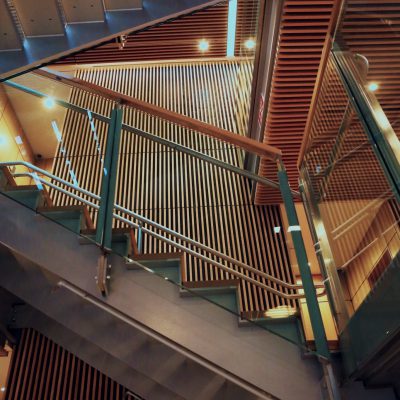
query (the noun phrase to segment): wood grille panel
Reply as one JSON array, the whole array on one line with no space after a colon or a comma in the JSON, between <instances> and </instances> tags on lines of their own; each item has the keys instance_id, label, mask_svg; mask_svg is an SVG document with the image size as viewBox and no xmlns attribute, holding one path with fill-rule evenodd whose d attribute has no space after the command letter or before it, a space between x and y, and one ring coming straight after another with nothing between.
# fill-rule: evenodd
<instances>
[{"instance_id":1,"label":"wood grille panel","mask_svg":"<svg viewBox=\"0 0 400 400\"><path fill-rule=\"evenodd\" d=\"M86 50L65 58L57 62L63 64L82 64L112 62L129 62L138 61L192 59L226 57L227 47L228 1L222 1L215 6L172 20L161 25L152 27L143 31L134 32L128 36L123 49L119 49L119 44L114 40L99 46ZM248 38L255 38L257 30L258 9L260 0L238 0L238 4L236 30L235 55L254 56L254 52L245 50L244 43ZM203 38L210 42L210 49L205 54L198 51L198 41Z\"/></svg>"},{"instance_id":2,"label":"wood grille panel","mask_svg":"<svg viewBox=\"0 0 400 400\"><path fill-rule=\"evenodd\" d=\"M345 50L349 50L354 54L358 53L363 55L368 59L369 67L367 78L367 82L376 82L379 86L378 90L374 93L378 100L397 135L400 136L400 103L399 99L400 85L400 74L398 73L400 65L400 2L396 1L374 0L347 0L345 6L338 39Z\"/></svg>"},{"instance_id":3,"label":"wood grille panel","mask_svg":"<svg viewBox=\"0 0 400 400\"><path fill-rule=\"evenodd\" d=\"M117 203L141 214L250 265L287 281L294 282L289 262L284 233L274 234L274 226L282 226L279 206L258 207L252 204L249 181L232 173L124 131L122 135L117 195ZM141 66L81 69L77 72L79 77L141 99L242 134L246 132L252 65L247 61L217 61L213 62L152 64ZM204 152L239 167L243 167L243 155L241 151L224 143L130 109L124 111L127 124L181 143ZM64 129L65 141L81 186L99 194L100 165L90 134L81 134L88 131L87 122L78 118L73 112L69 112ZM241 311L261 311L289 303L280 298L266 293L242 281L241 286ZM186 264L188 280L197 281L231 278L227 274L192 257L187 256ZM109 113L111 105L101 99L74 90L71 98L74 103ZM144 251L148 253L172 251L171 247L145 236ZM55 174L68 180L68 170L60 155L55 161ZM106 136L106 127L97 124L102 147ZM57 204L68 204L71 200L58 194L54 196Z\"/></svg>"},{"instance_id":4,"label":"wood grille panel","mask_svg":"<svg viewBox=\"0 0 400 400\"><path fill-rule=\"evenodd\" d=\"M272 79L270 99L264 138L264 142L282 149L284 161L292 187L296 189L298 176L297 160L301 145L307 120L308 112L311 102L326 39L330 32L333 18L339 1L331 0L286 0L284 4L275 66ZM282 202L279 193L257 184L256 199L256 204L272 204ZM260 164L260 175L276 180L276 164L263 159Z\"/></svg>"},{"instance_id":5,"label":"wood grille panel","mask_svg":"<svg viewBox=\"0 0 400 400\"><path fill-rule=\"evenodd\" d=\"M99 371L95 369L38 332L32 329L23 329L20 342L17 347L10 370L5 400L62 400L67 399L120 400L125 398L126 389Z\"/></svg>"}]
</instances>

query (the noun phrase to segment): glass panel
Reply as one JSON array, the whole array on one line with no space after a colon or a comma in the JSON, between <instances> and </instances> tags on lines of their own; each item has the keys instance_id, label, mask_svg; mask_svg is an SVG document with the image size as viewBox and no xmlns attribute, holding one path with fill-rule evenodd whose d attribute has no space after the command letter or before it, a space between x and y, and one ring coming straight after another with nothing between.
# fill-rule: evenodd
<instances>
[{"instance_id":1,"label":"glass panel","mask_svg":"<svg viewBox=\"0 0 400 400\"><path fill-rule=\"evenodd\" d=\"M183 294L200 296L235 314L243 324L255 324L272 333L278 335L308 351L299 319L298 292L300 288L295 282L288 257L284 232L276 232L274 228L282 225L280 207L256 207L251 204L249 179L142 137L138 128L186 145L243 170L243 152L238 148L136 110L125 108L119 159L112 251L131 260L135 267L144 268L179 286ZM27 175L33 191L40 193L30 202L14 198L90 240L94 241L109 119L94 112L109 115L113 104L109 101L76 89L64 94L82 107L89 103L93 110L81 110L68 104L60 103L52 92L50 100L38 90L44 85L34 86L36 75L30 74L31 86L37 88L36 93L27 93L26 89L8 86L6 90L15 98L15 114L24 126L24 142L32 147L31 163L55 175L58 179L50 178L48 196L53 206L61 207L80 206L79 211L72 216L66 212L60 214L60 209L49 210L45 198L47 174ZM206 102L209 115L214 115L214 123L226 126L222 113L212 109L212 104ZM16 181L26 179L10 167L3 175L14 175ZM3 193L10 197L8 176L4 176ZM190 241L186 237L194 238L197 242ZM46 146L54 143L47 152Z\"/></svg>"},{"instance_id":2,"label":"glass panel","mask_svg":"<svg viewBox=\"0 0 400 400\"><path fill-rule=\"evenodd\" d=\"M351 70L359 90L363 95L372 112L372 116L376 121L393 150L395 156L400 163L400 145L397 139L400 135L399 102L398 92L400 82L398 76L398 61L400 57L400 47L398 43L398 38L400 34L400 26L398 22L399 2L361 2L354 0L346 0L339 26L336 33L336 48L342 52L343 61L348 69Z\"/></svg>"},{"instance_id":3,"label":"glass panel","mask_svg":"<svg viewBox=\"0 0 400 400\"><path fill-rule=\"evenodd\" d=\"M301 167L301 171L308 207L315 231L315 246L320 259L325 265L330 298L335 307L336 321L344 338L348 333L348 315L357 319L360 311L372 295L380 290L380 282L388 276L385 272L397 257L400 246L399 226L400 220L400 205L387 178L387 170L382 169L381 155L365 131L365 121L360 119L359 115L349 98L337 69L333 56L331 54L325 73L306 147L306 151ZM386 316L386 323L381 319L380 329L375 331L382 341L389 326L390 316ZM371 341L357 357L365 357L367 346L370 352L375 342ZM358 341L365 331L359 330L357 335L352 335L351 341Z\"/></svg>"}]
</instances>

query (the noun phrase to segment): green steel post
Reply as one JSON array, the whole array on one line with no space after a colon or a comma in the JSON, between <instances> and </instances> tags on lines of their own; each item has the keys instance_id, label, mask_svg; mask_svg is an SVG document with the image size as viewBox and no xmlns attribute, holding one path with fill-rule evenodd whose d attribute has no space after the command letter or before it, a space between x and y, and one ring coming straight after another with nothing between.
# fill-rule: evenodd
<instances>
[{"instance_id":1,"label":"green steel post","mask_svg":"<svg viewBox=\"0 0 400 400\"><path fill-rule=\"evenodd\" d=\"M102 180L101 184L100 203L98 214L96 230L96 243L103 246L103 239L106 210L110 176L109 172L111 168L111 164L113 148L114 134L116 118L115 117L115 110L113 110L111 115L111 119L108 127L108 131L106 145L105 154L103 162Z\"/></svg>"},{"instance_id":2,"label":"green steel post","mask_svg":"<svg viewBox=\"0 0 400 400\"><path fill-rule=\"evenodd\" d=\"M315 340L316 350L319 355L328 359L330 358L329 350L322 318L314 285L310 268L308 262L305 246L300 228L296 210L288 180L287 174L282 164L279 164L278 178L279 178L280 189L283 199L291 233L301 277L310 318Z\"/></svg>"},{"instance_id":3,"label":"green steel post","mask_svg":"<svg viewBox=\"0 0 400 400\"><path fill-rule=\"evenodd\" d=\"M113 110L112 118L114 122L113 127L114 128L113 135L113 141L111 159L111 163L109 173L109 183L105 216L103 241L103 247L108 250L111 250L112 236L112 228L113 214L115 195L117 179L119 155L119 150L121 134L123 110L119 108Z\"/></svg>"}]
</instances>

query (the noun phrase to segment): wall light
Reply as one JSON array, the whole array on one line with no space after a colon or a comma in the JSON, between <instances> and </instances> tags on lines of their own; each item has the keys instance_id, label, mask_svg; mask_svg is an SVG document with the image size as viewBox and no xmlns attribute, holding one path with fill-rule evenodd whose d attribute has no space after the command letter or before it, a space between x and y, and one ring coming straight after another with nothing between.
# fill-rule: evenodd
<instances>
[{"instance_id":1,"label":"wall light","mask_svg":"<svg viewBox=\"0 0 400 400\"><path fill-rule=\"evenodd\" d=\"M248 39L245 43L245 47L249 50L250 50L254 49L256 45L256 41L253 39L252 38Z\"/></svg>"},{"instance_id":2,"label":"wall light","mask_svg":"<svg viewBox=\"0 0 400 400\"><path fill-rule=\"evenodd\" d=\"M368 86L368 90L372 92L376 91L379 87L377 83L373 82L371 82Z\"/></svg>"},{"instance_id":3,"label":"wall light","mask_svg":"<svg viewBox=\"0 0 400 400\"><path fill-rule=\"evenodd\" d=\"M208 50L209 48L209 42L207 40L203 39L199 41L198 47L200 51L204 52Z\"/></svg>"},{"instance_id":4,"label":"wall light","mask_svg":"<svg viewBox=\"0 0 400 400\"><path fill-rule=\"evenodd\" d=\"M55 106L55 102L53 98L48 97L44 99L43 103L46 108L50 109L54 107Z\"/></svg>"}]
</instances>

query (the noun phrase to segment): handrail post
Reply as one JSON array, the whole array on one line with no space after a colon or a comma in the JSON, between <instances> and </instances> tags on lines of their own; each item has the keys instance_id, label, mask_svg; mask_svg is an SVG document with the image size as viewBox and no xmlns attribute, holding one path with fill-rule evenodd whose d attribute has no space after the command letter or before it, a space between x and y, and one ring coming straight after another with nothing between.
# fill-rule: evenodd
<instances>
[{"instance_id":1,"label":"handrail post","mask_svg":"<svg viewBox=\"0 0 400 400\"><path fill-rule=\"evenodd\" d=\"M285 207L291 234L304 290L307 306L309 313L313 332L315 340L316 350L319 355L327 359L330 359L330 353L318 301L315 287L313 281L311 271L308 262L307 255L293 199L288 179L287 173L281 160L278 163L278 177L280 185L280 189Z\"/></svg>"},{"instance_id":2,"label":"handrail post","mask_svg":"<svg viewBox=\"0 0 400 400\"><path fill-rule=\"evenodd\" d=\"M120 140L122 123L122 109L116 107L111 114L111 119L108 130L105 154L103 165L102 181L101 186L100 206L98 214L96 232L96 242L103 248L107 250L111 250L112 225L115 190L118 168L118 157Z\"/></svg>"}]
</instances>

